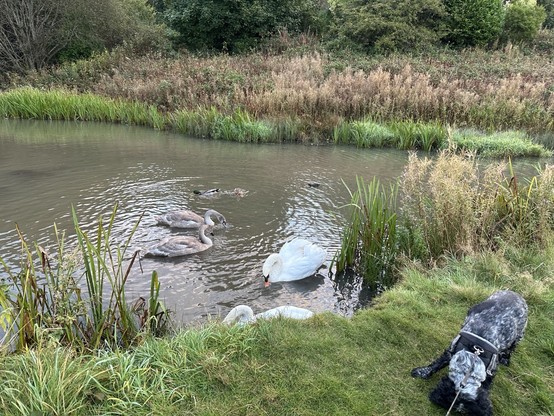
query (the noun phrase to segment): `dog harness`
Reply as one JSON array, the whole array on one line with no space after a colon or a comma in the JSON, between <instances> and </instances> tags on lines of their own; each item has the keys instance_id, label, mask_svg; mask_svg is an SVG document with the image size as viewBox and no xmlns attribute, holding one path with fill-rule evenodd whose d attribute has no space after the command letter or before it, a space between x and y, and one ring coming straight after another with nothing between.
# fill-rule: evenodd
<instances>
[{"instance_id":1,"label":"dog harness","mask_svg":"<svg viewBox=\"0 0 554 416\"><path fill-rule=\"evenodd\" d=\"M457 337L453 341L450 348L450 351L452 355L461 350L466 350L473 353L477 353L478 357L483 361L488 375L492 376L494 373L498 364L498 357L499 353L498 348L487 340L473 333L465 331L461 331Z\"/></svg>"}]
</instances>

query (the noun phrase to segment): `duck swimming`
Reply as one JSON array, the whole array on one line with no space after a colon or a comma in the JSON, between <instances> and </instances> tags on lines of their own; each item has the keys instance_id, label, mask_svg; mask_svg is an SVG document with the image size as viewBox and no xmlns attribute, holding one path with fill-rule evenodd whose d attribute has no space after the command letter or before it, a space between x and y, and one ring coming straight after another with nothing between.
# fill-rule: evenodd
<instances>
[{"instance_id":1,"label":"duck swimming","mask_svg":"<svg viewBox=\"0 0 554 416\"><path fill-rule=\"evenodd\" d=\"M205 235L206 230L210 227L206 224L202 224L199 229L199 234L198 238L191 236L170 236L163 239L159 243L152 246L145 252L145 257L176 257L198 253L206 250L214 244L211 239Z\"/></svg>"},{"instance_id":2,"label":"duck swimming","mask_svg":"<svg viewBox=\"0 0 554 416\"><path fill-rule=\"evenodd\" d=\"M216 217L220 224L226 225L227 223L225 217L218 212L212 209L208 209L205 213L203 217L196 213L190 210L173 211L162 215L156 216L155 219L159 225L164 225L175 228L193 229L198 228L204 223L210 226L214 226L215 224L211 217Z\"/></svg>"},{"instance_id":3,"label":"duck swimming","mask_svg":"<svg viewBox=\"0 0 554 416\"><path fill-rule=\"evenodd\" d=\"M272 282L294 281L302 279L315 274L322 265L326 257L326 250L307 240L296 238L284 244L278 253L273 253L265 260L262 270L266 287Z\"/></svg>"},{"instance_id":4,"label":"duck swimming","mask_svg":"<svg viewBox=\"0 0 554 416\"><path fill-rule=\"evenodd\" d=\"M306 309L288 305L277 307L255 315L250 307L246 305L238 305L231 310L224 319L223 322L230 325L237 323L241 325L254 322L258 319L269 319L277 317L281 317L301 320L310 318L315 314L311 311Z\"/></svg>"}]
</instances>

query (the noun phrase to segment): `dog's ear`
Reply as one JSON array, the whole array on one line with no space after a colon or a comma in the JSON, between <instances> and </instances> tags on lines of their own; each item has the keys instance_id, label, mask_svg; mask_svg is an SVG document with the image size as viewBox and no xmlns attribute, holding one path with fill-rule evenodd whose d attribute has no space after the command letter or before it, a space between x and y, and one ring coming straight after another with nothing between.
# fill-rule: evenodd
<instances>
[{"instance_id":1,"label":"dog's ear","mask_svg":"<svg viewBox=\"0 0 554 416\"><path fill-rule=\"evenodd\" d=\"M481 388L478 393L476 400L472 401L463 401L464 408L467 414L478 416L493 416L493 407L488 394L488 390Z\"/></svg>"},{"instance_id":2,"label":"dog's ear","mask_svg":"<svg viewBox=\"0 0 554 416\"><path fill-rule=\"evenodd\" d=\"M450 407L456 396L456 393L454 383L446 376L444 376L433 390L430 392L429 397L430 401L442 407L447 409Z\"/></svg>"}]
</instances>

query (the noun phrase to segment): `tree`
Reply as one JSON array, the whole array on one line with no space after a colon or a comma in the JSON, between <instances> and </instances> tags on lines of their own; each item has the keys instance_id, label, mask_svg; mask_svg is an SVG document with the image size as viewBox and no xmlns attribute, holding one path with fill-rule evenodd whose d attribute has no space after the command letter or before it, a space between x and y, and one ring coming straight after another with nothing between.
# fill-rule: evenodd
<instances>
[{"instance_id":1,"label":"tree","mask_svg":"<svg viewBox=\"0 0 554 416\"><path fill-rule=\"evenodd\" d=\"M165 10L163 15L165 23L179 34L176 40L179 45L195 50L210 49L231 51L232 52L246 50L254 46L261 40L272 35L280 28L285 28L291 33L296 33L317 27L321 11L319 0L167 0Z\"/></svg>"},{"instance_id":2,"label":"tree","mask_svg":"<svg viewBox=\"0 0 554 416\"><path fill-rule=\"evenodd\" d=\"M339 39L339 43L348 42L355 48L359 48L368 52L374 51L381 52L399 50L407 50L422 49L438 42L443 33L445 11L442 2L438 0L335 0L331 5L332 25L331 36Z\"/></svg>"},{"instance_id":3,"label":"tree","mask_svg":"<svg viewBox=\"0 0 554 416\"><path fill-rule=\"evenodd\" d=\"M484 46L498 39L503 27L505 9L503 5L503 0L444 0L447 11L449 15L448 21L448 34L444 39L449 43L459 46Z\"/></svg>"},{"instance_id":4,"label":"tree","mask_svg":"<svg viewBox=\"0 0 554 416\"><path fill-rule=\"evenodd\" d=\"M543 7L538 5L534 2L519 0L515 0L507 5L503 36L507 40L514 42L528 42L533 40L537 35L546 18L546 13Z\"/></svg>"},{"instance_id":5,"label":"tree","mask_svg":"<svg viewBox=\"0 0 554 416\"><path fill-rule=\"evenodd\" d=\"M62 49L67 45L75 32L76 27L65 24L64 19L70 7L68 0L0 0L0 47L0 70L22 72L43 67Z\"/></svg>"}]
</instances>

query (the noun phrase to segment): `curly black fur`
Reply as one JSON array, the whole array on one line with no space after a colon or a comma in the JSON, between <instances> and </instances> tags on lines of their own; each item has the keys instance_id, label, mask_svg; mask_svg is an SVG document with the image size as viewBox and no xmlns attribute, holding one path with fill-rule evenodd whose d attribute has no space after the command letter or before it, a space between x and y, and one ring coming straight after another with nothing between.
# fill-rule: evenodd
<instances>
[{"instance_id":1,"label":"curly black fur","mask_svg":"<svg viewBox=\"0 0 554 416\"><path fill-rule=\"evenodd\" d=\"M413 377L426 379L449 364L449 375L442 378L439 383L429 396L431 401L447 409L451 406L456 398L454 409L460 412L475 416L492 416L494 411L489 397L489 393L496 371L495 367L487 371L483 362L471 351L464 350L455 352L453 343L437 359L427 366L414 368L411 373ZM511 355L519 341L523 338L527 323L528 307L522 296L512 291L498 291L482 302L474 306L469 310L461 330L474 334L488 341L498 349L498 360L500 364L509 365ZM468 356L472 360L469 365ZM455 398L459 390L460 394Z\"/></svg>"}]
</instances>

